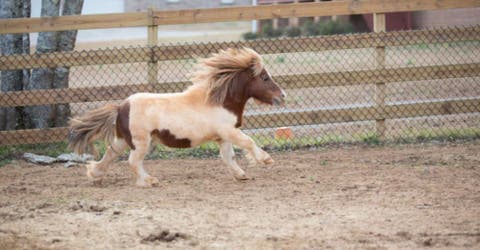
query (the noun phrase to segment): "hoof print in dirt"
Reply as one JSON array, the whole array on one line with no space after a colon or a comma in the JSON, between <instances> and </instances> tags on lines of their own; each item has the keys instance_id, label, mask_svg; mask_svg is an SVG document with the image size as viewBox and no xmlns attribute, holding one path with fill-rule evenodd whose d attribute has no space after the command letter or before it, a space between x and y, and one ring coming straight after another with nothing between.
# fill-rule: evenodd
<instances>
[{"instance_id":1,"label":"hoof print in dirt","mask_svg":"<svg viewBox=\"0 0 480 250\"><path fill-rule=\"evenodd\" d=\"M171 242L175 240L180 239L185 240L189 238L189 236L183 233L177 232L171 232L167 229L165 230L160 230L160 232L156 233L152 233L146 237L141 240L141 243L145 244L146 243L159 241L160 242Z\"/></svg>"},{"instance_id":2,"label":"hoof print in dirt","mask_svg":"<svg viewBox=\"0 0 480 250\"><path fill-rule=\"evenodd\" d=\"M89 204L85 202L81 201L77 201L77 203L71 206L70 209L74 211L81 210L87 212L96 212L100 213L106 210L107 208L103 206L96 204Z\"/></svg>"},{"instance_id":3,"label":"hoof print in dirt","mask_svg":"<svg viewBox=\"0 0 480 250\"><path fill-rule=\"evenodd\" d=\"M422 245L427 247L432 246L433 246L434 243L432 238L426 238L428 239L424 239L422 242Z\"/></svg>"},{"instance_id":4,"label":"hoof print in dirt","mask_svg":"<svg viewBox=\"0 0 480 250\"><path fill-rule=\"evenodd\" d=\"M102 187L103 185L103 179L99 179L97 180L93 180L93 186L96 187Z\"/></svg>"}]
</instances>

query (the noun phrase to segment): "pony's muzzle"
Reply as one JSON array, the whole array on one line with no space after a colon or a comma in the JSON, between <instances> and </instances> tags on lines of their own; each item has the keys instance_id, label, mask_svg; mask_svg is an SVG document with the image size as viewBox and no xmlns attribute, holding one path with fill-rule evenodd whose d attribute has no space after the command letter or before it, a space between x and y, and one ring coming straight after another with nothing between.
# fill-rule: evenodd
<instances>
[{"instance_id":1,"label":"pony's muzzle","mask_svg":"<svg viewBox=\"0 0 480 250\"><path fill-rule=\"evenodd\" d=\"M287 95L286 94L282 89L280 95L272 98L272 101L274 105L281 105L285 104L285 99Z\"/></svg>"},{"instance_id":2,"label":"pony's muzzle","mask_svg":"<svg viewBox=\"0 0 480 250\"><path fill-rule=\"evenodd\" d=\"M272 100L274 105L283 105L285 103L285 99L282 97L274 97Z\"/></svg>"}]
</instances>

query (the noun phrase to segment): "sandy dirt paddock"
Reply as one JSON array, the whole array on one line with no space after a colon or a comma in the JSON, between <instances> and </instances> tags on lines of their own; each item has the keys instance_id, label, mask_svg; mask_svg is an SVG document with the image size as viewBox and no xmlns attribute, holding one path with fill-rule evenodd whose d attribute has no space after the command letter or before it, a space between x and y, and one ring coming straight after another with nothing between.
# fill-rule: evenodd
<instances>
[{"instance_id":1,"label":"sandy dirt paddock","mask_svg":"<svg viewBox=\"0 0 480 250\"><path fill-rule=\"evenodd\" d=\"M118 162L111 170L101 186L95 186L86 179L84 167L38 166L18 161L0 169L0 249L160 249L164 248L231 249L259 249L366 248L383 249L411 248L480 249L480 141L457 144L438 144L373 147L354 146L279 153L272 154L277 162L271 167L258 166L245 168L252 180L241 182L233 180L219 159L203 160L198 159L146 161L146 169L162 180L159 187L144 189L134 187L126 162Z\"/></svg>"}]
</instances>

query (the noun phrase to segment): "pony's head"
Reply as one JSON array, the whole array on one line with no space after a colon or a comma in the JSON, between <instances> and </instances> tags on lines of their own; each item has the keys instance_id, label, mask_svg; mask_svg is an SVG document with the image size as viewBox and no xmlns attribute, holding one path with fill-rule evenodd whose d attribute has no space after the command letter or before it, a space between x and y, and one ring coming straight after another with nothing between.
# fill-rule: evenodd
<instances>
[{"instance_id":1,"label":"pony's head","mask_svg":"<svg viewBox=\"0 0 480 250\"><path fill-rule=\"evenodd\" d=\"M279 86L264 67L262 59L258 53L251 49L246 48L240 49L232 49L222 50L209 58L203 59L199 65L200 69L194 73L192 80L193 82L206 84L207 88L207 101L212 104L224 105L226 101L246 102L249 98L253 98L258 102L279 105L284 103L285 92Z\"/></svg>"}]
</instances>

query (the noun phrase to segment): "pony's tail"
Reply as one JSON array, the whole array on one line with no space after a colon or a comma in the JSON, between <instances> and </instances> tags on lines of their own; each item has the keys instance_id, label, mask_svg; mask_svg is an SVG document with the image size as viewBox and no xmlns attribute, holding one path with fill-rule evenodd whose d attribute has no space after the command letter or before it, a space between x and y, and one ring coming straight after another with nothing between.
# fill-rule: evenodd
<instances>
[{"instance_id":1,"label":"pony's tail","mask_svg":"<svg viewBox=\"0 0 480 250\"><path fill-rule=\"evenodd\" d=\"M109 105L104 106L86 113L81 116L75 117L70 120L70 126L68 138L69 144L69 148L79 155L87 152L92 152L96 155L98 154L93 146L94 141L99 140L104 140L109 145L111 145L115 136L115 125L118 112L118 105L109 104Z\"/></svg>"}]
</instances>

